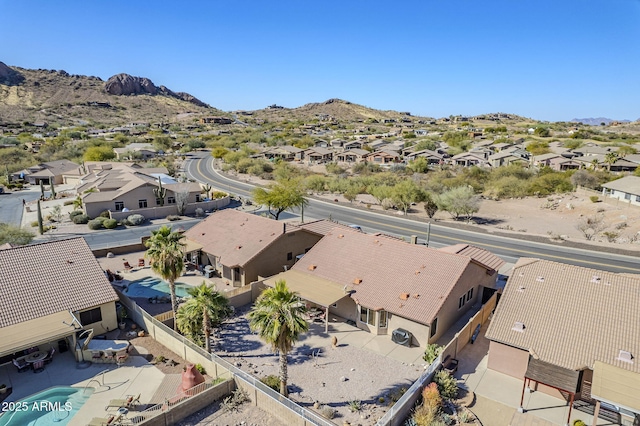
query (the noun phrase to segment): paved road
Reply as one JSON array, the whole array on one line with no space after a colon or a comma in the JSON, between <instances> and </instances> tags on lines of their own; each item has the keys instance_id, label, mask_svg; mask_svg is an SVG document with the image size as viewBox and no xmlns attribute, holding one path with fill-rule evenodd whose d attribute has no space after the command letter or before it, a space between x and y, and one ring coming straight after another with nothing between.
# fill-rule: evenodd
<instances>
[{"instance_id":1,"label":"paved road","mask_svg":"<svg viewBox=\"0 0 640 426\"><path fill-rule=\"evenodd\" d=\"M425 222L352 208L334 203L310 199L309 206L304 210L305 218L331 218L344 223L360 225L366 232L376 231L383 232L408 238L412 235L417 235L420 242L425 243L429 239L429 246L438 247L460 243L467 243L488 249L508 262L514 262L521 257L534 257L615 272L640 273L640 258L635 256L626 256L592 250L573 248L510 238L438 225L429 225ZM189 177L201 182L215 185L219 188L244 197L250 197L252 185L227 178L217 173L213 166L214 159L206 152L198 152L186 163L185 170Z\"/></svg>"},{"instance_id":2,"label":"paved road","mask_svg":"<svg viewBox=\"0 0 640 426\"><path fill-rule=\"evenodd\" d=\"M32 188L32 189L0 194L0 223L8 223L20 227L23 213L23 205L22 201L23 199L27 202L36 200L41 196L40 187Z\"/></svg>"}]
</instances>

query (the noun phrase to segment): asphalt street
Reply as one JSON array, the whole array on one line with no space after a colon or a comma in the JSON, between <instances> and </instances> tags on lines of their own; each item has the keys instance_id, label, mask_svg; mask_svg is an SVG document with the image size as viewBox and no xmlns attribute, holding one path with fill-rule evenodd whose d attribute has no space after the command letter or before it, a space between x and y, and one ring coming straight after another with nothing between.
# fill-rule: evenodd
<instances>
[{"instance_id":1,"label":"asphalt street","mask_svg":"<svg viewBox=\"0 0 640 426\"><path fill-rule=\"evenodd\" d=\"M305 220L313 218L330 218L346 224L357 224L366 232L382 232L407 238L417 234L420 243L435 247L460 243L466 243L487 249L511 263L522 257L533 257L614 272L640 273L640 259L636 256L628 256L587 249L569 247L542 243L477 232L408 219L404 217L383 214L324 201L309 198L309 204L304 211ZM184 168L189 177L204 183L209 183L225 191L244 197L250 197L253 186L221 175L214 169L214 160L208 152L199 152L192 155Z\"/></svg>"},{"instance_id":2,"label":"asphalt street","mask_svg":"<svg viewBox=\"0 0 640 426\"><path fill-rule=\"evenodd\" d=\"M41 194L39 186L30 189L0 194L0 223L8 223L20 227L23 213L23 199L27 202L37 200Z\"/></svg>"}]
</instances>

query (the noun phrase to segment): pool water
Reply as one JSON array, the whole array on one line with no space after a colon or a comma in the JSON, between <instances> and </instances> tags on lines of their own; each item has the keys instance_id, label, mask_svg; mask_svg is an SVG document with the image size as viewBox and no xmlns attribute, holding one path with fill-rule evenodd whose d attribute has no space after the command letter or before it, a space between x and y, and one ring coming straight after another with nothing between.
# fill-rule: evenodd
<instances>
[{"instance_id":1,"label":"pool water","mask_svg":"<svg viewBox=\"0 0 640 426\"><path fill-rule=\"evenodd\" d=\"M52 387L23 399L14 403L3 402L3 414L0 415L0 426L51 426L56 425L63 426L68 424L69 422L89 398L95 389L91 388L86 389L70 387Z\"/></svg>"},{"instance_id":2,"label":"pool water","mask_svg":"<svg viewBox=\"0 0 640 426\"><path fill-rule=\"evenodd\" d=\"M124 293L131 297L151 298L152 297L170 297L170 292L168 283L156 277L147 277L130 282ZM192 287L182 283L175 283L177 297L185 298L190 297L186 290Z\"/></svg>"}]
</instances>

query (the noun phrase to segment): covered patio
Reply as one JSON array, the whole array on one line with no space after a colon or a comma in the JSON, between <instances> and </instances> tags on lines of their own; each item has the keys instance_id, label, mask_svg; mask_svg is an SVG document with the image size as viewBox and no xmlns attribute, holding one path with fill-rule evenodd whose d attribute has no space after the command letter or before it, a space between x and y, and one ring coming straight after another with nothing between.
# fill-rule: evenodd
<instances>
[{"instance_id":1,"label":"covered patio","mask_svg":"<svg viewBox=\"0 0 640 426\"><path fill-rule=\"evenodd\" d=\"M320 318L324 319L325 333L328 333L329 321L329 311L330 307L342 299L349 297L349 292L346 292L344 288L330 281L314 276L310 276L294 270L290 270L263 280L264 284L270 287L274 287L277 282L282 280L286 282L288 288L298 294L300 298L320 308L324 311L322 315L312 315L314 319ZM307 306L312 309L314 306Z\"/></svg>"}]
</instances>

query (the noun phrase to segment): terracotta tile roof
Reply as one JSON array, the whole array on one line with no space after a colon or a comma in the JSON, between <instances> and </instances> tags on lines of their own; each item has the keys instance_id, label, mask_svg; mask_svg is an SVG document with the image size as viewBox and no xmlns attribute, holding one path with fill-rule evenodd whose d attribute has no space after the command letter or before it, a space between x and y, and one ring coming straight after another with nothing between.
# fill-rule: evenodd
<instances>
[{"instance_id":1,"label":"terracotta tile roof","mask_svg":"<svg viewBox=\"0 0 640 426\"><path fill-rule=\"evenodd\" d=\"M237 211L232 209L217 211L184 233L187 239L202 245L204 252L220 257L220 262L224 265L229 267L242 266L271 244L283 234L287 225L283 222L279 222L274 220L251 214Z\"/></svg>"},{"instance_id":2,"label":"terracotta tile roof","mask_svg":"<svg viewBox=\"0 0 640 426\"><path fill-rule=\"evenodd\" d=\"M498 271L505 263L502 259L489 251L469 244L459 244L440 248L439 250L451 253L459 254L461 255L470 257L473 261L491 270Z\"/></svg>"},{"instance_id":3,"label":"terracotta tile roof","mask_svg":"<svg viewBox=\"0 0 640 426\"><path fill-rule=\"evenodd\" d=\"M119 299L83 237L69 239L17 247L0 251L0 327L5 327L55 313L67 310L75 311L82 310Z\"/></svg>"},{"instance_id":4,"label":"terracotta tile roof","mask_svg":"<svg viewBox=\"0 0 640 426\"><path fill-rule=\"evenodd\" d=\"M294 223L290 230L291 232L297 228L302 229L314 233L318 235L325 235L335 228L339 228L343 229L352 230L352 228L346 225L344 225L324 219L314 221L302 223Z\"/></svg>"},{"instance_id":5,"label":"terracotta tile roof","mask_svg":"<svg viewBox=\"0 0 640 426\"><path fill-rule=\"evenodd\" d=\"M354 291L351 297L359 304L374 309L384 309L392 313L423 324L430 324L437 314L452 289L471 262L469 257L444 252L420 245L414 245L381 235L371 235L351 230L334 229L324 237L301 259L290 269L325 279Z\"/></svg>"},{"instance_id":6,"label":"terracotta tile roof","mask_svg":"<svg viewBox=\"0 0 640 426\"><path fill-rule=\"evenodd\" d=\"M595 360L634 372L640 372L640 275L618 274L543 260L524 258L517 262L508 281L486 335L491 340L532 352L543 361L573 370L593 367ZM618 360L621 350L630 352L635 359L633 363ZM516 322L524 325L523 331L514 330Z\"/></svg>"}]
</instances>

